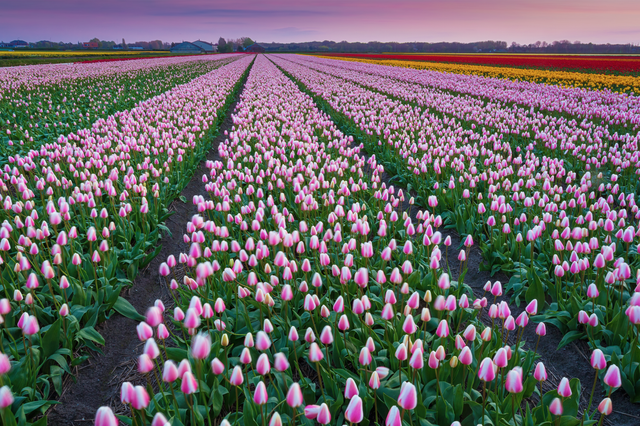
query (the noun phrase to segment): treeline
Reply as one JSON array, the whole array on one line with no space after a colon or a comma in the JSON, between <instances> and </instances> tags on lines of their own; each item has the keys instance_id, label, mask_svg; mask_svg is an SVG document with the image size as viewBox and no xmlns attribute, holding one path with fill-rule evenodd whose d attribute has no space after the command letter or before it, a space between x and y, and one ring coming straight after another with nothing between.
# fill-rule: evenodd
<instances>
[{"instance_id":1,"label":"treeline","mask_svg":"<svg viewBox=\"0 0 640 426\"><path fill-rule=\"evenodd\" d=\"M243 37L236 39L231 39L227 40L221 36L218 41L217 50L221 53L229 53L233 52L242 51L247 47L255 43L251 38L247 37Z\"/></svg>"},{"instance_id":2,"label":"treeline","mask_svg":"<svg viewBox=\"0 0 640 426\"><path fill-rule=\"evenodd\" d=\"M121 43L116 43L115 41L101 40L98 38L94 38L88 41L91 43L96 43L99 49L112 49L116 48L124 50L130 48L141 48L145 50L169 50L173 43L162 42L161 40L143 41L137 41L133 43L126 43L124 38ZM30 47L38 49L77 49L82 48L82 42L75 43L57 42L43 40L33 43L29 43Z\"/></svg>"},{"instance_id":3,"label":"treeline","mask_svg":"<svg viewBox=\"0 0 640 426\"><path fill-rule=\"evenodd\" d=\"M431 43L421 42L400 43L390 42L370 42L366 43L341 41L342 42L326 41L320 41L297 43L260 43L267 51L274 52L304 52L308 51L315 52L373 53L391 52L396 53L498 53L502 52L521 53L554 53L597 54L617 54L640 53L640 46L629 44L601 44L574 42L565 40L548 43L540 41L525 46L514 42L510 46L504 41L484 41L468 43L446 42Z\"/></svg>"}]
</instances>

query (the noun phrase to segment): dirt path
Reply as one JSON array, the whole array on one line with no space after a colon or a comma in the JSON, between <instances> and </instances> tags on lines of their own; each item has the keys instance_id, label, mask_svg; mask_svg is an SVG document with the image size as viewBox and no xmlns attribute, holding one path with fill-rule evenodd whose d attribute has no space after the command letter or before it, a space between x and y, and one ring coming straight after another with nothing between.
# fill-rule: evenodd
<instances>
[{"instance_id":1,"label":"dirt path","mask_svg":"<svg viewBox=\"0 0 640 426\"><path fill-rule=\"evenodd\" d=\"M111 318L100 326L99 331L106 341L102 354L96 354L80 367L75 382L66 387L60 399L60 403L50 411L48 421L49 426L83 426L92 425L97 409L104 405L111 405L115 401L119 402L119 391L123 378L130 374L143 347L137 336L136 327L139 323L114 312ZM133 286L122 295L142 314L158 299L162 299L166 306L172 304L169 292L157 271L170 254L176 255L181 252L188 252L188 247L183 240L186 224L194 214L198 213L192 202L193 196L206 194L205 185L202 181L202 174L209 174L205 162L219 160L218 146L226 137L224 132L233 126L231 116L244 86L244 81L235 99L229 107L225 118L219 129L218 135L214 138L211 149L201 163L188 184L180 194L186 199L186 203L177 198L169 205L169 210L175 212L165 223L171 232L171 236L164 236L161 241L162 251L135 280Z\"/></svg>"},{"instance_id":2,"label":"dirt path","mask_svg":"<svg viewBox=\"0 0 640 426\"><path fill-rule=\"evenodd\" d=\"M99 329L106 342L104 353L93 358L78 372L77 383L70 386L60 399L61 403L49 415L49 425L81 426L91 424L97 408L102 405L110 405L117 400L121 379L135 369L135 360L140 353L142 345L137 338L135 328L138 323L116 314ZM181 194L186 198L187 204L176 199L169 208L176 213L170 217L166 224L173 236L164 239L161 253L137 279L126 297L141 314L158 299L168 302L168 293L161 282L158 272L159 265L171 254L176 255L189 249L182 239L185 223L197 212L191 201L194 195L202 195L206 192L200 177L207 171L204 160L190 182ZM575 342L559 350L556 349L563 336L555 327L548 325L546 336L539 341L538 352L549 373L549 379L543 386L544 392L556 388L562 377L580 379L582 386L581 410L586 408L595 372L590 366L588 357L590 353L582 341ZM500 280L505 286L510 278L501 272L492 277L489 273L479 269L482 259L481 253L476 244L469 254L465 283L471 287L477 297L482 297L484 292L482 288L486 282ZM605 419L605 424L625 426L640 425L639 406L630 402L627 394L620 390L612 395L614 412ZM453 281L459 277L460 267L457 257L461 241L457 232L441 229L444 237L451 236L452 243L448 250ZM235 101L231 106L212 149L207 156L208 161L219 159L217 146L224 138L224 131L232 126L230 116L235 106ZM526 349L533 350L536 343L535 325L530 323L523 334ZM592 411L602 398L602 387L598 385ZM524 309L510 304L512 314L515 318ZM414 206L411 210L414 222L418 207ZM388 185L391 177L385 173L382 178ZM497 303L503 300L509 302L508 295L497 298ZM405 202L399 209L404 210L410 206ZM492 321L485 315L482 319L488 324ZM515 336L511 336L508 343L515 344ZM402 188L406 194L406 189L394 182L395 188Z\"/></svg>"},{"instance_id":3,"label":"dirt path","mask_svg":"<svg viewBox=\"0 0 640 426\"><path fill-rule=\"evenodd\" d=\"M541 356L539 361L544 363L549 377L543 384L543 392L555 389L563 377L579 379L582 387L581 396L580 411L586 410L595 376L595 370L591 367L589 359L591 352L586 342L581 340L569 344L561 349L557 349L563 335L555 326L547 324L547 335L540 340L536 353ZM501 281L504 288L510 277L501 272L492 277L488 271L481 271L480 266L483 260L481 252L476 242L467 259L468 271L463 282L472 288L476 297L483 297L484 293L483 287L487 281ZM611 397L613 404L613 412L605 418L604 424L620 426L633 426L640 425L640 405L631 403L629 397L622 389L618 389ZM453 243L447 249L452 280L457 280L461 271L457 256L463 243L456 231L440 229L443 239L450 235ZM522 339L525 343L524 349L534 351L538 337L535 333L536 324L530 322L523 334ZM396 189L402 189L407 199L400 205L398 210L408 210L410 206L407 200L411 196L416 196L415 192L410 194L403 185L396 182L390 183L392 176L385 172L381 177L387 185L393 184ZM506 294L496 299L496 304L503 300L507 302L514 318L524 310L524 304L519 307L510 302L511 294ZM595 391L591 413L595 410L599 402L606 396L599 382ZM323 110L332 116L333 111L331 107L308 90L302 89L315 100L319 107L326 106ZM360 143L359 138L341 125L339 120L333 120L345 134L354 136L355 143ZM424 207L414 205L411 209L412 220L417 227L416 212ZM485 310L481 320L486 324L492 324ZM511 335L508 343L513 346L516 342L515 336ZM363 154L368 160L371 156L364 150ZM493 297L487 297L491 304Z\"/></svg>"},{"instance_id":4,"label":"dirt path","mask_svg":"<svg viewBox=\"0 0 640 426\"><path fill-rule=\"evenodd\" d=\"M536 352L542 357L537 361L544 363L549 377L543 384L543 392L558 388L557 387L563 377L579 379L582 385L580 411L586 410L596 372L590 366L590 351L586 342L579 340L560 349L556 349L564 335L554 326L547 323L547 335L541 338ZM489 304L494 301L490 293L485 294L483 288L487 281L500 281L504 288L511 277L501 272L492 277L488 271L479 270L483 259L477 242L472 248L467 259L467 273L463 282L471 287L478 298L487 297ZM628 395L623 390L619 390L611 396L614 409L611 415L605 418L604 424L619 426L640 426L640 406L630 402ZM449 229L440 229L444 239L450 235L452 243L448 248L442 245L441 249L446 249L452 280L458 280L461 270L457 257L462 245L462 241L458 233ZM408 198L417 195L413 190L411 194L398 182L391 182L392 176L385 172L381 176L383 182L405 192L406 200L398 206L398 211L410 211L414 225L418 226L417 212L424 208L420 206L410 206ZM538 337L535 332L536 324L530 322L523 334L521 341L525 342L525 350L534 351ZM496 303L507 301L514 318L524 311L525 304L519 307L510 302L510 293L497 298ZM599 403L605 396L602 386L598 384L590 411L593 412ZM492 324L485 308L480 319L486 324ZM509 336L508 343L512 346L516 345L516 331ZM371 156L364 150L364 155L368 160Z\"/></svg>"}]
</instances>

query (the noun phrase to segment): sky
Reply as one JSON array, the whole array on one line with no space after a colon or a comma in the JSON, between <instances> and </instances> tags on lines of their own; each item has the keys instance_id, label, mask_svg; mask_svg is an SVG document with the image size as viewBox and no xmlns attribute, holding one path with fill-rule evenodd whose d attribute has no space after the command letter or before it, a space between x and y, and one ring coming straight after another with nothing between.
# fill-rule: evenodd
<instances>
[{"instance_id":1,"label":"sky","mask_svg":"<svg viewBox=\"0 0 640 426\"><path fill-rule=\"evenodd\" d=\"M19 39L30 41L46 40L77 42L97 38L119 42L124 38L128 42L159 39L163 41L191 41L198 39L216 42L219 37L232 38L247 36L259 42L297 42L321 40L424 42L452 41L467 42L486 40L499 40L524 44L542 41L564 40L600 43L640 43L640 0L305 0L178 0L0 0L0 41Z\"/></svg>"}]
</instances>

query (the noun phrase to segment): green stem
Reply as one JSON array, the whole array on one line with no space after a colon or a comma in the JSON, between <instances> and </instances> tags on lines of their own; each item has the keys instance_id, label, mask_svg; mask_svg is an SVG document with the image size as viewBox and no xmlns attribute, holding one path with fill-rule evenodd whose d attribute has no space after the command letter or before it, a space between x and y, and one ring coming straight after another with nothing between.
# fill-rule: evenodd
<instances>
[{"instance_id":1,"label":"green stem","mask_svg":"<svg viewBox=\"0 0 640 426\"><path fill-rule=\"evenodd\" d=\"M589 401L588 407L586 411L587 415L590 411L590 410L592 403L593 398L597 383L598 377L598 370L596 370L590 398Z\"/></svg>"},{"instance_id":2,"label":"green stem","mask_svg":"<svg viewBox=\"0 0 640 426\"><path fill-rule=\"evenodd\" d=\"M325 402L327 401L324 391L322 381L321 375L320 366L318 362L316 362L316 368L318 376L319 383L321 390L322 395Z\"/></svg>"}]
</instances>

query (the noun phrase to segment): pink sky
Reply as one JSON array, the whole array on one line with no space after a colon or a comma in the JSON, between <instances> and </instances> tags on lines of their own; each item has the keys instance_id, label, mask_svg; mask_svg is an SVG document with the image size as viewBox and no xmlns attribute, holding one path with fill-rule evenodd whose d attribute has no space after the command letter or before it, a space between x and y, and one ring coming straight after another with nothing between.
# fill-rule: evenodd
<instances>
[{"instance_id":1,"label":"pink sky","mask_svg":"<svg viewBox=\"0 0 640 426\"><path fill-rule=\"evenodd\" d=\"M444 1L422 0L326 0L321 2L308 0L221 1L217 0L101 0L2 0L0 4L0 42L14 39L68 41L85 41L96 36L103 40L130 41L160 39L164 41L177 41L198 39L216 41L221 36L229 38L248 36L260 42L293 42L319 40L378 41L461 41L500 40L522 43L567 39L573 41L604 43L640 43L640 0L454 0Z\"/></svg>"}]
</instances>

